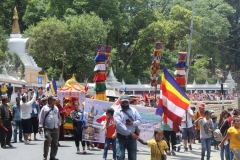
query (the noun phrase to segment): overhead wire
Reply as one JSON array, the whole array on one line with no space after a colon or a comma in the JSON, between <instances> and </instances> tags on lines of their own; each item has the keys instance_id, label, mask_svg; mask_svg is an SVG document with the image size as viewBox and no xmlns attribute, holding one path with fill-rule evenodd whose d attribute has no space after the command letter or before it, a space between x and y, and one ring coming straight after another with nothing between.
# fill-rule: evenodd
<instances>
[{"instance_id":1,"label":"overhead wire","mask_svg":"<svg viewBox=\"0 0 240 160\"><path fill-rule=\"evenodd\" d=\"M195 34L199 36L205 41L211 43L216 44L231 50L238 51L240 52L240 50L238 49L232 48L228 46L221 44L224 43L224 42L221 43L208 40L205 39L207 38L204 38L199 34L195 32Z\"/></svg>"}]
</instances>

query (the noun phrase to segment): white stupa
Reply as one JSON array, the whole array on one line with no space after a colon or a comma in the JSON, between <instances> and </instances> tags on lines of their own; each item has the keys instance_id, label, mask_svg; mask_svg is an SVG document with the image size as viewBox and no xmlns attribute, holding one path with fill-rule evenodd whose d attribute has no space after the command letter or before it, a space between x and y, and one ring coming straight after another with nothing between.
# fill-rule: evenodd
<instances>
[{"instance_id":1,"label":"white stupa","mask_svg":"<svg viewBox=\"0 0 240 160\"><path fill-rule=\"evenodd\" d=\"M33 57L32 57L28 55L29 51L30 43L29 38L22 38L22 35L20 31L18 20L18 15L16 7L15 6L14 11L13 20L12 31L8 40L7 38L8 46L8 52L11 53L17 53L21 59L25 66L25 75L24 79L27 83L28 86L42 86L44 87L48 81L46 76L44 75L39 75L39 73L41 70L41 68L37 66L36 62L34 61Z\"/></svg>"}]
</instances>

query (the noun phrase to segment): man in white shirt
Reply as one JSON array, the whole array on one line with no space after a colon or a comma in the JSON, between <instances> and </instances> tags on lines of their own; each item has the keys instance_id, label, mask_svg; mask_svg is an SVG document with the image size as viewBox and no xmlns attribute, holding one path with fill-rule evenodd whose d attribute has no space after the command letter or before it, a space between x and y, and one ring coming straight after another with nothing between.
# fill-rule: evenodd
<instances>
[{"instance_id":1,"label":"man in white shirt","mask_svg":"<svg viewBox=\"0 0 240 160\"><path fill-rule=\"evenodd\" d=\"M43 156L43 160L47 160L49 149L50 143L51 145L50 160L58 160L56 157L58 149L59 128L61 126L60 115L59 111L57 106L55 106L55 102L56 98L53 96L49 96L48 99L48 104L44 106L41 110L39 117L39 132L40 132L44 131L41 129L44 129L45 140L44 141Z\"/></svg>"},{"instance_id":2,"label":"man in white shirt","mask_svg":"<svg viewBox=\"0 0 240 160\"><path fill-rule=\"evenodd\" d=\"M22 101L20 103L21 112L22 126L24 138L24 141L26 145L29 144L28 137L31 133L32 129L31 128L31 118L32 108L32 104L35 102L36 98L36 91L34 91L34 94L32 99L30 100L32 101L27 102L27 97L25 96L22 97Z\"/></svg>"},{"instance_id":3,"label":"man in white shirt","mask_svg":"<svg viewBox=\"0 0 240 160\"><path fill-rule=\"evenodd\" d=\"M182 133L182 138L184 141L184 147L185 151L188 151L187 142L188 144L188 138L189 140L189 149L192 150L192 148L191 144L193 143L194 139L194 133L193 120L193 116L194 116L193 112L190 107L186 110L186 112L182 119L181 126L183 134Z\"/></svg>"}]
</instances>

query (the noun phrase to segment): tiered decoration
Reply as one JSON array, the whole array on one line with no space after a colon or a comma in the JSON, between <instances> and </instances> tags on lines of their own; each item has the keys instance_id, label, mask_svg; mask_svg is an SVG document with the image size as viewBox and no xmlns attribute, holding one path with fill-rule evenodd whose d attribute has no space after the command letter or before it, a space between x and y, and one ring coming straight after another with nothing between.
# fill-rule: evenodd
<instances>
[{"instance_id":1,"label":"tiered decoration","mask_svg":"<svg viewBox=\"0 0 240 160\"><path fill-rule=\"evenodd\" d=\"M185 71L186 63L186 58L187 52L179 52L178 55L178 61L176 64L175 62L176 70L174 73L176 76L176 82L180 85L182 89L186 92L186 81L185 77L186 73Z\"/></svg>"},{"instance_id":2,"label":"tiered decoration","mask_svg":"<svg viewBox=\"0 0 240 160\"><path fill-rule=\"evenodd\" d=\"M152 87L156 87L158 83L158 77L160 65L160 62L162 54L162 42L156 42L154 46L153 58L152 59L151 71L150 84Z\"/></svg>"},{"instance_id":3,"label":"tiered decoration","mask_svg":"<svg viewBox=\"0 0 240 160\"><path fill-rule=\"evenodd\" d=\"M106 100L106 85L105 83L107 71L110 55L111 50L111 46L107 46L103 44L99 44L97 48L97 54L94 60L96 62L96 66L95 66L94 70L96 73L94 79L95 84L96 82L94 89L96 92L95 99L100 100Z\"/></svg>"}]
</instances>

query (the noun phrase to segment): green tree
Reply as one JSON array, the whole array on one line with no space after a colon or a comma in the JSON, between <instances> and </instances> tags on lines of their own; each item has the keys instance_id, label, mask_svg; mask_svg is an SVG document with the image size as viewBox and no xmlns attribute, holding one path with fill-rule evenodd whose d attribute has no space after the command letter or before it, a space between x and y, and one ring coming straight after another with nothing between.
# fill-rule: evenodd
<instances>
[{"instance_id":1,"label":"green tree","mask_svg":"<svg viewBox=\"0 0 240 160\"><path fill-rule=\"evenodd\" d=\"M65 51L67 55L68 53L69 47L72 40L72 38L71 34L68 30L68 27L66 23L59 20L54 17L53 18L45 19L37 24L36 26L30 26L29 29L24 32L24 36L26 37L30 37L31 41L30 55L34 58L37 64L42 68L42 73L46 72L47 69L51 67L56 68L62 68L62 60L63 54ZM55 75L58 76L59 78L59 75Z\"/></svg>"},{"instance_id":2,"label":"green tree","mask_svg":"<svg viewBox=\"0 0 240 160\"><path fill-rule=\"evenodd\" d=\"M7 43L6 38L7 40L7 35L4 29L0 26L0 74L2 71L2 66L3 68L2 63L3 65L6 60L6 58L7 58L5 53L7 49Z\"/></svg>"},{"instance_id":3,"label":"green tree","mask_svg":"<svg viewBox=\"0 0 240 160\"><path fill-rule=\"evenodd\" d=\"M5 0L0 2L0 24L3 28L3 29L7 31L8 34L12 33L11 32L12 20L13 16L13 12L15 5L17 9L19 14L19 22L20 30L23 32L26 28L26 26L23 21L22 18L25 12L28 0Z\"/></svg>"},{"instance_id":4,"label":"green tree","mask_svg":"<svg viewBox=\"0 0 240 160\"><path fill-rule=\"evenodd\" d=\"M27 7L26 5L26 10L24 16L22 18L24 23L28 26L32 25L36 25L41 19L47 16L46 12L47 4L48 6L48 1L46 0L29 0L28 3Z\"/></svg>"},{"instance_id":5,"label":"green tree","mask_svg":"<svg viewBox=\"0 0 240 160\"><path fill-rule=\"evenodd\" d=\"M69 54L66 55L65 60L65 78L70 78L74 73L79 81L83 81L88 77L90 77L90 82L92 78L93 80L93 76L94 74L93 69L95 65L94 59L97 45L102 43L105 44L110 27L110 23L109 22L105 22L95 14L94 13L88 14L85 13L79 16L72 16L66 17L66 23L67 21L69 31L70 31L73 38L71 45L69 49Z\"/></svg>"}]
</instances>

